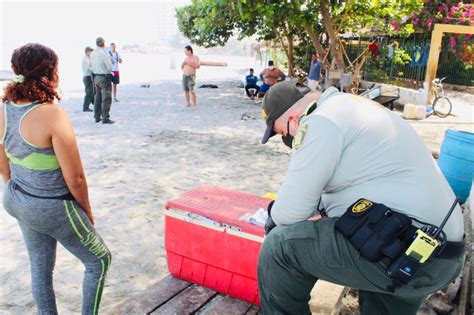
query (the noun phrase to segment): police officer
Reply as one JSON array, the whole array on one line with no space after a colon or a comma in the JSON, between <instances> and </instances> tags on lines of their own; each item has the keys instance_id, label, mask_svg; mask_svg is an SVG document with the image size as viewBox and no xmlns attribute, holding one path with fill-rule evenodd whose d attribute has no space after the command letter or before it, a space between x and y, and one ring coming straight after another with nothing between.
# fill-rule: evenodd
<instances>
[{"instance_id":1,"label":"police officer","mask_svg":"<svg viewBox=\"0 0 474 315\"><path fill-rule=\"evenodd\" d=\"M414 129L394 113L365 98L339 92L332 86L322 93L316 91L303 95L292 82L281 82L272 87L264 98L262 108L267 126L262 142L279 133L285 143L293 148L288 172L269 214L276 226L266 237L261 250L258 265L259 292L264 314L311 314L308 305L311 290L318 279L358 289L361 314L415 314L426 296L455 280L463 265L463 219L460 207L456 207L443 229L448 242L444 250L438 255L422 265L407 285L393 287L393 279L387 275L387 267L393 262L389 259L373 262L362 257L358 250L335 227L335 222L355 202L362 197L410 217L408 223L416 228L421 222L439 226L455 199L453 192L439 170L429 151Z\"/></svg>"},{"instance_id":2,"label":"police officer","mask_svg":"<svg viewBox=\"0 0 474 315\"><path fill-rule=\"evenodd\" d=\"M89 105L94 103L93 96L94 98L93 91L92 71L91 67L90 56L93 51L92 47L85 47L85 54L82 61L83 81L84 86L85 90L85 94L83 104L83 111L88 112L93 111L89 107Z\"/></svg>"},{"instance_id":3,"label":"police officer","mask_svg":"<svg viewBox=\"0 0 474 315\"><path fill-rule=\"evenodd\" d=\"M95 93L94 98L94 114L96 124L102 120L102 124L111 124L115 122L110 119L110 112L112 97L111 98L112 90L112 64L111 59L105 48L105 41L101 36L96 39L97 50L93 51L90 57L93 76L94 89Z\"/></svg>"}]
</instances>

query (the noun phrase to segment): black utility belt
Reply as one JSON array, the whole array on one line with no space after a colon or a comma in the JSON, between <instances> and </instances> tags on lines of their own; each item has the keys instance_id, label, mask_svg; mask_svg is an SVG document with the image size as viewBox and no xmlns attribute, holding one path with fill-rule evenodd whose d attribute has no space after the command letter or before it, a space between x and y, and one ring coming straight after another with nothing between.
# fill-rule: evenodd
<instances>
[{"instance_id":1,"label":"black utility belt","mask_svg":"<svg viewBox=\"0 0 474 315\"><path fill-rule=\"evenodd\" d=\"M44 196L38 196L30 193L26 191L20 186L15 182L13 180L11 183L13 189L18 191L25 195L36 198L43 199L50 199L69 200L75 200L72 194L70 193L64 194L66 195L56 196L50 196L46 197Z\"/></svg>"},{"instance_id":2,"label":"black utility belt","mask_svg":"<svg viewBox=\"0 0 474 315\"><path fill-rule=\"evenodd\" d=\"M376 262L386 258L393 260L399 257L409 246L419 229L412 224L412 219L406 215L395 211L383 205L364 199L360 199L351 205L341 217L337 221L335 225L336 230L342 233L360 253L362 257L372 262ZM450 242L445 240L442 247L441 245L431 257L450 258L458 257L464 254L464 241L456 242Z\"/></svg>"},{"instance_id":3,"label":"black utility belt","mask_svg":"<svg viewBox=\"0 0 474 315\"><path fill-rule=\"evenodd\" d=\"M437 257L442 258L454 258L462 256L465 252L465 240L457 242L447 241L445 246L443 250L439 253Z\"/></svg>"},{"instance_id":4,"label":"black utility belt","mask_svg":"<svg viewBox=\"0 0 474 315\"><path fill-rule=\"evenodd\" d=\"M412 219L406 215L392 210L384 205L373 202L366 199L360 199L351 205L341 217L335 222L335 229L341 233L352 244L362 257L372 262L377 262L381 261L385 263L387 276L391 278L392 282L386 289L392 292L400 286L408 284L415 275L418 269L426 262L434 258L453 258L462 256L464 252L464 241L458 242L448 242L442 229L457 204L457 199L446 217L439 227L432 225L425 224L421 227L415 227L412 223Z\"/></svg>"}]
</instances>

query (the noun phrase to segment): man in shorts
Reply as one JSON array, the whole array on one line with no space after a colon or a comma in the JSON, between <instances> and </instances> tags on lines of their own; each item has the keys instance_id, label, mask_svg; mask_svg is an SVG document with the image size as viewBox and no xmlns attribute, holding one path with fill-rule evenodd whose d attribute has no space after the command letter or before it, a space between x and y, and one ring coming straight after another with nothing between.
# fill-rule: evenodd
<instances>
[{"instance_id":1,"label":"man in shorts","mask_svg":"<svg viewBox=\"0 0 474 315\"><path fill-rule=\"evenodd\" d=\"M313 91L319 90L320 85L319 85L321 77L322 62L318 53L313 53L312 55L312 59L309 73L308 78L308 87Z\"/></svg>"},{"instance_id":2,"label":"man in shorts","mask_svg":"<svg viewBox=\"0 0 474 315\"><path fill-rule=\"evenodd\" d=\"M261 85L258 94L259 97L263 97L268 90L275 84L280 81L284 81L286 76L281 70L275 67L274 68L274 63L271 59L268 63L268 67L261 72L260 75L261 80L265 83Z\"/></svg>"},{"instance_id":3,"label":"man in shorts","mask_svg":"<svg viewBox=\"0 0 474 315\"><path fill-rule=\"evenodd\" d=\"M116 51L116 47L115 43L111 43L110 46L109 54L111 58L112 64L112 75L113 73L112 82L112 86L113 100L114 102L118 102L120 101L116 98L117 92L117 86L120 82L119 65L117 64L122 63L122 59L120 54Z\"/></svg>"},{"instance_id":4,"label":"man in shorts","mask_svg":"<svg viewBox=\"0 0 474 315\"><path fill-rule=\"evenodd\" d=\"M181 66L183 73L182 81L186 104L187 107L193 106L197 105L195 89L196 70L200 68L200 62L199 57L193 54L192 46L188 45L184 47L184 52L186 56Z\"/></svg>"}]
</instances>

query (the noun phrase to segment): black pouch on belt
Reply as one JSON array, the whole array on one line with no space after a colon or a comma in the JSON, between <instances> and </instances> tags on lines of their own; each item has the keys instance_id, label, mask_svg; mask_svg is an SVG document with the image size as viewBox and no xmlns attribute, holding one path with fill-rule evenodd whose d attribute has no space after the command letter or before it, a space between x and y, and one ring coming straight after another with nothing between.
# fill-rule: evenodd
<instances>
[{"instance_id":1,"label":"black pouch on belt","mask_svg":"<svg viewBox=\"0 0 474 315\"><path fill-rule=\"evenodd\" d=\"M393 259L397 258L401 253L405 247L407 235L411 230L412 225L411 220L407 215L394 211L384 205L373 202L366 199L360 199L351 205L341 217L336 221L335 226L336 230L342 233L358 251L362 257L372 262L376 262L386 257Z\"/></svg>"}]
</instances>

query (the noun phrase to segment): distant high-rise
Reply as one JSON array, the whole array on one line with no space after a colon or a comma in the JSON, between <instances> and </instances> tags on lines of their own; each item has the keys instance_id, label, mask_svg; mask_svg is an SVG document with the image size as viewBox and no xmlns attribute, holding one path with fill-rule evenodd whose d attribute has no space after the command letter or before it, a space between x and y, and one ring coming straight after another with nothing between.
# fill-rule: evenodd
<instances>
[{"instance_id":1,"label":"distant high-rise","mask_svg":"<svg viewBox=\"0 0 474 315\"><path fill-rule=\"evenodd\" d=\"M156 41L166 41L170 39L175 36L179 31L178 29L175 9L184 6L192 2L189 0L156 0L153 5L153 10L155 18L156 32Z\"/></svg>"}]
</instances>

